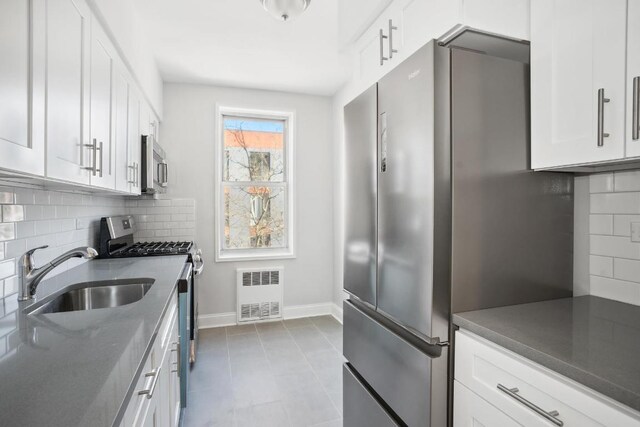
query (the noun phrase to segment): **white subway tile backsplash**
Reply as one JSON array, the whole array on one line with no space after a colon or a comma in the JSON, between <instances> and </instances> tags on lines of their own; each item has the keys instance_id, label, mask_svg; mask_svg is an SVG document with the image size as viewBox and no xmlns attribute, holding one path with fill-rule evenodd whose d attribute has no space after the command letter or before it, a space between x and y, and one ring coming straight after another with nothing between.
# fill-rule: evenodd
<instances>
[{"instance_id":1,"label":"white subway tile backsplash","mask_svg":"<svg viewBox=\"0 0 640 427\"><path fill-rule=\"evenodd\" d=\"M640 278L640 261L618 258L614 259L614 278L629 281L633 281L637 282Z\"/></svg>"},{"instance_id":2,"label":"white subway tile backsplash","mask_svg":"<svg viewBox=\"0 0 640 427\"><path fill-rule=\"evenodd\" d=\"M614 173L614 188L616 192L640 191L640 171L622 171Z\"/></svg>"},{"instance_id":3,"label":"white subway tile backsplash","mask_svg":"<svg viewBox=\"0 0 640 427\"><path fill-rule=\"evenodd\" d=\"M0 262L0 279L5 279L15 274L15 262L12 260L8 260L10 261L6 261Z\"/></svg>"},{"instance_id":4,"label":"white subway tile backsplash","mask_svg":"<svg viewBox=\"0 0 640 427\"><path fill-rule=\"evenodd\" d=\"M16 238L15 237L15 227L14 223L0 223L0 241L5 241Z\"/></svg>"},{"instance_id":5,"label":"white subway tile backsplash","mask_svg":"<svg viewBox=\"0 0 640 427\"><path fill-rule=\"evenodd\" d=\"M637 282L632 282L596 276L591 276L591 287L590 291L592 295L637 305L640 305L640 287Z\"/></svg>"},{"instance_id":6,"label":"white subway tile backsplash","mask_svg":"<svg viewBox=\"0 0 640 427\"><path fill-rule=\"evenodd\" d=\"M2 208L2 222L14 222L23 221L25 217L24 216L24 207L21 205L3 205Z\"/></svg>"},{"instance_id":7,"label":"white subway tile backsplash","mask_svg":"<svg viewBox=\"0 0 640 427\"><path fill-rule=\"evenodd\" d=\"M14 192L11 190L7 188L0 188L0 204L13 204L14 202Z\"/></svg>"},{"instance_id":8,"label":"white subway tile backsplash","mask_svg":"<svg viewBox=\"0 0 640 427\"><path fill-rule=\"evenodd\" d=\"M614 177L613 173L602 173L600 174L596 174L590 175L589 179L590 183L590 193L605 193L614 191Z\"/></svg>"},{"instance_id":9,"label":"white subway tile backsplash","mask_svg":"<svg viewBox=\"0 0 640 427\"><path fill-rule=\"evenodd\" d=\"M16 234L15 238L24 238L36 235L35 234L35 221L23 221L15 224Z\"/></svg>"},{"instance_id":10,"label":"white subway tile backsplash","mask_svg":"<svg viewBox=\"0 0 640 427\"><path fill-rule=\"evenodd\" d=\"M640 214L640 193L612 193L592 194L590 205L592 214Z\"/></svg>"},{"instance_id":11,"label":"white subway tile backsplash","mask_svg":"<svg viewBox=\"0 0 640 427\"><path fill-rule=\"evenodd\" d=\"M613 235L613 215L590 215L590 234Z\"/></svg>"},{"instance_id":12,"label":"white subway tile backsplash","mask_svg":"<svg viewBox=\"0 0 640 427\"><path fill-rule=\"evenodd\" d=\"M39 205L29 205L25 206L25 218L28 220L39 220L43 219L43 206Z\"/></svg>"},{"instance_id":13,"label":"white subway tile backsplash","mask_svg":"<svg viewBox=\"0 0 640 427\"><path fill-rule=\"evenodd\" d=\"M591 235L590 238L590 250L592 255L596 255L634 259L640 259L640 243L631 242L628 237L613 236Z\"/></svg>"},{"instance_id":14,"label":"white subway tile backsplash","mask_svg":"<svg viewBox=\"0 0 640 427\"><path fill-rule=\"evenodd\" d=\"M34 198L34 191L30 189L22 188L17 188L14 190L15 194L15 204L33 204L35 199Z\"/></svg>"},{"instance_id":15,"label":"white subway tile backsplash","mask_svg":"<svg viewBox=\"0 0 640 427\"><path fill-rule=\"evenodd\" d=\"M624 302L640 305L640 242L631 242L631 223L640 222L640 171L624 171L620 172L590 175L590 280L591 294Z\"/></svg>"},{"instance_id":16,"label":"white subway tile backsplash","mask_svg":"<svg viewBox=\"0 0 640 427\"><path fill-rule=\"evenodd\" d=\"M614 277L614 259L611 257L606 257L594 255L590 255L590 274L599 276L608 277Z\"/></svg>"},{"instance_id":17,"label":"white subway tile backsplash","mask_svg":"<svg viewBox=\"0 0 640 427\"><path fill-rule=\"evenodd\" d=\"M34 193L34 203L40 205L46 205L50 203L50 192L43 190L35 190Z\"/></svg>"}]
</instances>

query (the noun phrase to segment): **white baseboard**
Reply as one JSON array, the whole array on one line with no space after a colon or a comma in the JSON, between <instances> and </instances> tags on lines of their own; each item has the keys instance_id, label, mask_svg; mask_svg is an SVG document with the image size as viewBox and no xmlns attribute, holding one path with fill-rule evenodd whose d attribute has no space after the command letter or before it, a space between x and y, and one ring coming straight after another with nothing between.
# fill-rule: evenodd
<instances>
[{"instance_id":1,"label":"white baseboard","mask_svg":"<svg viewBox=\"0 0 640 427\"><path fill-rule=\"evenodd\" d=\"M283 313L285 319L291 319L327 315L331 315L342 324L342 309L335 303L329 302L327 303L302 305L285 307ZM219 327L237 325L237 319L236 312L226 312L228 313L208 314L200 315L198 319L198 328L202 329Z\"/></svg>"},{"instance_id":2,"label":"white baseboard","mask_svg":"<svg viewBox=\"0 0 640 427\"><path fill-rule=\"evenodd\" d=\"M326 315L330 315L332 311L331 307L332 303L322 303L320 304L313 304L284 307L284 319L291 319L307 317Z\"/></svg>"},{"instance_id":3,"label":"white baseboard","mask_svg":"<svg viewBox=\"0 0 640 427\"><path fill-rule=\"evenodd\" d=\"M236 312L226 312L228 313L210 314L200 315L198 318L198 329L202 329L219 327L237 325L237 319Z\"/></svg>"},{"instance_id":4,"label":"white baseboard","mask_svg":"<svg viewBox=\"0 0 640 427\"><path fill-rule=\"evenodd\" d=\"M332 303L332 310L331 314L336 320L342 324L343 324L343 310L341 306L335 303Z\"/></svg>"}]
</instances>

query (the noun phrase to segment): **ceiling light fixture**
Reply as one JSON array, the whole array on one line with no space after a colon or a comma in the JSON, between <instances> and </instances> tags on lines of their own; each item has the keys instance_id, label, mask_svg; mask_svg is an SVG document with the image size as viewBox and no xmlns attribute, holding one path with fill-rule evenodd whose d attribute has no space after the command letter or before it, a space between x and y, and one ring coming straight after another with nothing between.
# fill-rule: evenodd
<instances>
[{"instance_id":1,"label":"ceiling light fixture","mask_svg":"<svg viewBox=\"0 0 640 427\"><path fill-rule=\"evenodd\" d=\"M265 10L278 19L283 21L287 21L303 13L308 7L311 0L260 0L261 3Z\"/></svg>"}]
</instances>

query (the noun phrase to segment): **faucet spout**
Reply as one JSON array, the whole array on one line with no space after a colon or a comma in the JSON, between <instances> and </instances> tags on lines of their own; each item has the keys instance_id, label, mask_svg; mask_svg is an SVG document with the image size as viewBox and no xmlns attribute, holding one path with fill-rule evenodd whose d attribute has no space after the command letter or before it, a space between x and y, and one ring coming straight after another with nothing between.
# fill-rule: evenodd
<instances>
[{"instance_id":1,"label":"faucet spout","mask_svg":"<svg viewBox=\"0 0 640 427\"><path fill-rule=\"evenodd\" d=\"M64 253L42 267L36 268L34 264L33 253L37 250L49 247L45 245L37 248L31 249L21 256L19 263L19 291L18 300L23 301L29 300L34 298L38 285L48 273L63 262L72 258L78 258L91 259L96 258L98 254L96 250L90 247L79 247Z\"/></svg>"}]
</instances>

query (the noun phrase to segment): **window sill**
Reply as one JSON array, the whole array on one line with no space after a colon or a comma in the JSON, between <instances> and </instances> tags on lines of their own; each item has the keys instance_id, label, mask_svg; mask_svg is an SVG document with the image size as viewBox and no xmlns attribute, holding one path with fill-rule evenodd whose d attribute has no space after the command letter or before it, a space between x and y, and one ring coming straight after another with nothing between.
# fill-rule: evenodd
<instances>
[{"instance_id":1,"label":"window sill","mask_svg":"<svg viewBox=\"0 0 640 427\"><path fill-rule=\"evenodd\" d=\"M265 252L250 252L250 251L243 253L230 253L216 254L215 262L237 262L252 261L271 260L292 259L296 259L296 254L287 250L285 251L276 251L264 253Z\"/></svg>"}]
</instances>

